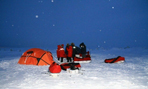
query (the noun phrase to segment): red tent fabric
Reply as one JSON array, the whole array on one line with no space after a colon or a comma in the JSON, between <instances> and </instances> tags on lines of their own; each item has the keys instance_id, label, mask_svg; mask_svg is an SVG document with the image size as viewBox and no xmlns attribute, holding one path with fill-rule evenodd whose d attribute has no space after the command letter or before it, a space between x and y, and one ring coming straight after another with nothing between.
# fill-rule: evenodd
<instances>
[{"instance_id":1,"label":"red tent fabric","mask_svg":"<svg viewBox=\"0 0 148 89\"><path fill-rule=\"evenodd\" d=\"M40 66L45 65L51 65L54 61L52 55L52 53L48 51L43 50L38 48L32 48L30 49L23 53L23 54L20 58L18 62L18 64L31 65L35 65L39 66L42 65Z\"/></svg>"}]
</instances>

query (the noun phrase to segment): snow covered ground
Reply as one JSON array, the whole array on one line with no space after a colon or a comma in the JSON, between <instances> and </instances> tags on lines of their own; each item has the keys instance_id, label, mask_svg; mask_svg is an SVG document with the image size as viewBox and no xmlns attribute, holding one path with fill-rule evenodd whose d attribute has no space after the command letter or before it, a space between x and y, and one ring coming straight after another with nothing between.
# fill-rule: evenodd
<instances>
[{"instance_id":1,"label":"snow covered ground","mask_svg":"<svg viewBox=\"0 0 148 89\"><path fill-rule=\"evenodd\" d=\"M90 50L90 53L92 58L92 62L90 63L85 64L81 64L82 68L78 74L72 74L65 71L61 71L59 77L55 78L46 74L49 66L36 66L28 65L30 66L16 64L18 61L23 52L24 52L28 49L14 48L0 48L0 89L148 89L148 49L142 48L132 48L122 49L116 48L105 50L101 49L97 50ZM116 57L121 56L125 57L126 62L118 64L108 64L104 63L104 59ZM57 57L56 56L56 51L54 50L48 50L52 52L53 56Z\"/></svg>"}]
</instances>

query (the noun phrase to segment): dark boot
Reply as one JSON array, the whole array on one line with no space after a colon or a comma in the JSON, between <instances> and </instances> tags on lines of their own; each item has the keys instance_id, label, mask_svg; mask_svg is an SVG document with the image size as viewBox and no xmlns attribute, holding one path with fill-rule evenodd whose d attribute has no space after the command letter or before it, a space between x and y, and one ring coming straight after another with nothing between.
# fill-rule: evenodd
<instances>
[{"instance_id":1,"label":"dark boot","mask_svg":"<svg viewBox=\"0 0 148 89\"><path fill-rule=\"evenodd\" d=\"M58 58L58 62L60 59L61 58Z\"/></svg>"},{"instance_id":2,"label":"dark boot","mask_svg":"<svg viewBox=\"0 0 148 89\"><path fill-rule=\"evenodd\" d=\"M68 56L67 58L67 62L69 62L70 61Z\"/></svg>"},{"instance_id":3,"label":"dark boot","mask_svg":"<svg viewBox=\"0 0 148 89\"><path fill-rule=\"evenodd\" d=\"M70 58L69 61L72 62L72 58Z\"/></svg>"},{"instance_id":4,"label":"dark boot","mask_svg":"<svg viewBox=\"0 0 148 89\"><path fill-rule=\"evenodd\" d=\"M63 62L63 57L61 57L61 62Z\"/></svg>"}]
</instances>

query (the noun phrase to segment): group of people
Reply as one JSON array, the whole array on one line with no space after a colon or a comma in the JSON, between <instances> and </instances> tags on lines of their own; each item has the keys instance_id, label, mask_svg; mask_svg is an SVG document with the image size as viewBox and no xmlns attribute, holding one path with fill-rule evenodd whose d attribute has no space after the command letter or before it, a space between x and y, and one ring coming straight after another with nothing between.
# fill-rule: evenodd
<instances>
[{"instance_id":1,"label":"group of people","mask_svg":"<svg viewBox=\"0 0 148 89\"><path fill-rule=\"evenodd\" d=\"M73 44L72 42L70 46L70 44L67 44L65 50L64 48L64 44L60 45L58 45L57 51L57 55L58 61L59 61L63 62L63 58L67 58L67 62L72 62L76 54L81 54L82 56L82 58L84 58L86 54L86 46L83 42L78 46L80 47L75 46L74 42Z\"/></svg>"}]
</instances>

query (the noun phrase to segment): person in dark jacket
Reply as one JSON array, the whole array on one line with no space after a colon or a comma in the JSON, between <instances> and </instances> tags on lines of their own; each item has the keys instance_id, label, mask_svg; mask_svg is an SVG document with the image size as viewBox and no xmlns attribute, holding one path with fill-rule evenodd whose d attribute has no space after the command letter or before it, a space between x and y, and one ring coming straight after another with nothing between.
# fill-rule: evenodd
<instances>
[{"instance_id":1,"label":"person in dark jacket","mask_svg":"<svg viewBox=\"0 0 148 89\"><path fill-rule=\"evenodd\" d=\"M86 55L86 46L83 42L78 46L80 46L82 57L83 59Z\"/></svg>"},{"instance_id":2,"label":"person in dark jacket","mask_svg":"<svg viewBox=\"0 0 148 89\"><path fill-rule=\"evenodd\" d=\"M76 44L72 43L71 42L72 49L73 47L73 51L72 56L74 60L75 55L80 53L80 48L74 45Z\"/></svg>"}]
</instances>

